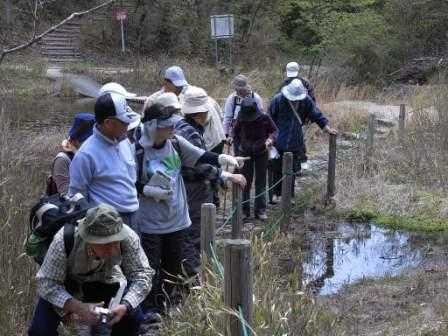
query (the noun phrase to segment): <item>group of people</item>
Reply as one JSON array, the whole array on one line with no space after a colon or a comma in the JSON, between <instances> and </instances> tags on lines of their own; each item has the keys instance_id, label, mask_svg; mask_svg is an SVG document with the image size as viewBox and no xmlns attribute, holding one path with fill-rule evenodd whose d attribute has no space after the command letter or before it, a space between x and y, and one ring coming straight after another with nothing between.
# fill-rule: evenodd
<instances>
[{"instance_id":1,"label":"group of people","mask_svg":"<svg viewBox=\"0 0 448 336\"><path fill-rule=\"evenodd\" d=\"M147 98L141 113L133 112L127 101L136 96L117 83L109 83L103 86L96 101L94 114L80 113L76 115L67 140L62 142L62 151L53 160L52 175L55 191L68 197L82 193L94 206L79 223L74 235L73 248L67 253L63 229L55 235L36 278L39 297L28 335L56 335L60 322L74 321L75 326L88 326L93 335L99 318L94 308L98 303L107 304L116 291L120 278L128 282L120 303L111 310L109 324L113 335L137 335L140 322L158 323L169 308L181 304L192 283L197 282L200 263L201 204L214 202L219 206L218 190L229 181L240 186L246 201L250 199L253 179L255 184L254 216L266 220L266 187L268 174L272 186L281 178L281 160L285 151L294 153L294 172L298 173L306 155L302 126L308 122L315 122L327 133L336 133L317 107L311 85L299 75L299 65L292 61L286 68L287 79L265 109L262 98L250 87L247 76L239 75L232 80L233 93L226 100L223 112L215 100L203 89L189 84L181 68L173 65L165 71L162 88ZM250 218L250 203L245 201L243 209L245 217ZM281 195L281 189L274 189L270 202Z\"/></svg>"}]
</instances>

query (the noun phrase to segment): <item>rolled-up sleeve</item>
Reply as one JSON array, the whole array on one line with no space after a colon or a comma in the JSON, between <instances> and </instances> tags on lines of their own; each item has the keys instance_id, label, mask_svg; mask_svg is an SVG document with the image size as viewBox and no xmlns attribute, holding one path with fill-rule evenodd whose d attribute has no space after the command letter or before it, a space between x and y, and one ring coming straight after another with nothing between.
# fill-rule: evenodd
<instances>
[{"instance_id":1,"label":"rolled-up sleeve","mask_svg":"<svg viewBox=\"0 0 448 336\"><path fill-rule=\"evenodd\" d=\"M151 288L151 281L154 271L149 265L148 260L140 243L140 241L136 233L131 232L129 237L122 245L122 259L121 268L128 282L128 289L122 300L128 302L135 309L147 296Z\"/></svg>"},{"instance_id":2,"label":"rolled-up sleeve","mask_svg":"<svg viewBox=\"0 0 448 336\"><path fill-rule=\"evenodd\" d=\"M43 263L36 276L38 295L55 306L62 309L66 301L72 298L71 294L66 291L64 284L66 278L67 260L65 252L65 248L63 238L63 229L61 229L55 236L47 252Z\"/></svg>"}]
</instances>

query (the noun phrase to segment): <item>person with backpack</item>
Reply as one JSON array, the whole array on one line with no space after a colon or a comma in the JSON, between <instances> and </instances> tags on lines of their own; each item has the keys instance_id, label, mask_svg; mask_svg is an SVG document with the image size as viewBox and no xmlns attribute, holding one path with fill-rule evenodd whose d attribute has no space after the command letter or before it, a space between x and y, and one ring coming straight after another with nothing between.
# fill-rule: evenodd
<instances>
[{"instance_id":1,"label":"person with backpack","mask_svg":"<svg viewBox=\"0 0 448 336\"><path fill-rule=\"evenodd\" d=\"M286 66L286 78L281 85L277 93L280 92L283 87L289 84L292 80L297 79L301 80L304 86L307 91L308 96L312 99L314 103L316 103L316 99L313 86L309 81L309 80L301 76L299 76L300 71L300 67L298 63L296 62L289 62Z\"/></svg>"},{"instance_id":2,"label":"person with backpack","mask_svg":"<svg viewBox=\"0 0 448 336\"><path fill-rule=\"evenodd\" d=\"M233 174L222 170L216 166L208 164L203 164L192 167L181 166L181 174L185 185L188 204L188 211L191 222L188 237L189 235L187 253L190 255L189 260L189 275L194 275L199 273L200 260L201 212L201 204L213 202L214 192L222 185L224 180L229 180L232 182L243 185L245 180L243 176L238 174ZM193 145L204 150L207 150L206 142L204 138L204 125L208 122L210 110L213 109L208 98L206 91L198 87L190 86L185 94L182 109L183 118L176 123L175 128L175 134L183 137Z\"/></svg>"},{"instance_id":3,"label":"person with backpack","mask_svg":"<svg viewBox=\"0 0 448 336\"><path fill-rule=\"evenodd\" d=\"M138 235L125 224L117 211L109 205L102 204L88 210L85 218L81 220L72 237L73 243L71 250L67 255L63 228L54 237L43 263L36 276L37 290L39 297L28 331L28 336L58 336L57 328L61 322L74 324L76 330L88 330L94 334L100 328L111 329L111 336L137 336L142 318L140 304L148 293L151 286L150 280L153 272L149 265L148 260L140 244ZM122 283L127 284L121 295L118 289ZM99 310L101 301L110 310ZM109 305L113 297L116 301L114 305Z\"/></svg>"},{"instance_id":4,"label":"person with backpack","mask_svg":"<svg viewBox=\"0 0 448 336\"><path fill-rule=\"evenodd\" d=\"M63 141L61 145L63 150L57 154L53 162L51 175L47 184L47 195L52 195L58 193L62 195L67 193L70 179L69 174L69 170L71 162L76 152L85 140L92 135L95 118L93 114L84 112L76 114L68 134L68 138Z\"/></svg>"},{"instance_id":5,"label":"person with backpack","mask_svg":"<svg viewBox=\"0 0 448 336\"><path fill-rule=\"evenodd\" d=\"M127 138L128 126L141 117L137 114L129 110L125 97L115 93L107 93L99 96L95 104L95 117L96 123L93 129L93 135L87 139L77 152L70 166L70 182L68 194L73 195L80 192L93 204L107 203L119 211L125 222L135 230L138 230L136 216L139 205L135 184L136 180L136 166L133 146Z\"/></svg>"},{"instance_id":6,"label":"person with backpack","mask_svg":"<svg viewBox=\"0 0 448 336\"><path fill-rule=\"evenodd\" d=\"M254 98L244 98L241 102L241 109L238 115L233 131L234 146L236 150L236 155L242 156L251 158L245 164L241 171L247 180L247 184L243 193L243 214L247 220L250 216L250 194L255 171L255 189L254 212L255 218L262 220L267 220L266 209L266 199L265 195L266 189L266 181L268 162L268 152L276 140L278 130L270 116L261 112Z\"/></svg>"},{"instance_id":7,"label":"person with backpack","mask_svg":"<svg viewBox=\"0 0 448 336\"><path fill-rule=\"evenodd\" d=\"M269 107L268 112L278 129L279 133L274 145L279 153L279 157L273 161L272 168L272 172L273 178L271 186L278 182L282 177L282 159L285 152L293 152L293 171L296 176L301 171L301 162L303 161L305 153L304 146L304 136L302 128L303 124L307 122L312 122L318 124L320 128L329 134L337 134L337 131L329 126L328 120L317 107L314 102L308 95L303 83L298 79L294 79L291 83L282 88L281 92L275 95L271 101ZM273 195L279 197L281 194L281 184L278 184L273 191ZM292 193L294 193L295 178L293 176L292 183Z\"/></svg>"},{"instance_id":8,"label":"person with backpack","mask_svg":"<svg viewBox=\"0 0 448 336\"><path fill-rule=\"evenodd\" d=\"M187 196L183 179L181 173L182 166L193 168L201 164L210 164L214 166L227 164L231 166L239 167L239 161L235 158L224 154L218 155L204 150L193 145L181 136L174 136L174 127L181 117L175 114L175 109L161 106L157 103L146 107L144 112L142 136L139 142L141 148L137 150L138 174L137 188L140 194L139 225L143 247L149 260L151 266L156 272L153 278L152 289L145 303L147 320L152 313L155 317L165 313L166 309L181 302L185 287L181 278L186 275L184 271L184 260L189 257L186 251L189 229L191 222L188 212Z\"/></svg>"},{"instance_id":9,"label":"person with backpack","mask_svg":"<svg viewBox=\"0 0 448 336\"><path fill-rule=\"evenodd\" d=\"M249 97L253 98L255 100L258 107L259 111L264 112L263 102L260 96L255 92L253 90L249 84L247 77L239 73L232 81L232 88L235 90L227 98L225 102L224 111L224 119L223 123L224 131L226 139L229 144L232 142L233 127L237 119L239 112L241 108L241 102L244 98Z\"/></svg>"}]
</instances>

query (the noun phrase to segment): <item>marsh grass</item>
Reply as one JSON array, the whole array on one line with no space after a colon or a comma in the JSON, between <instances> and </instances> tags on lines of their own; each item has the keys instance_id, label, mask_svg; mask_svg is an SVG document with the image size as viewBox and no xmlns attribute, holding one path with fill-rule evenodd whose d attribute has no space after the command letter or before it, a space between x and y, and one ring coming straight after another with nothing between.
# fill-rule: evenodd
<instances>
[{"instance_id":1,"label":"marsh grass","mask_svg":"<svg viewBox=\"0 0 448 336\"><path fill-rule=\"evenodd\" d=\"M28 233L28 221L29 209L38 199L40 194L44 189L44 182L49 170L49 165L57 149L55 145L60 142L61 136L58 132L42 130L33 134L21 132L15 128L9 112L2 109L0 113L0 229L0 244L1 248L0 259L0 325L2 335L23 335L32 310L35 296L34 282L33 280L37 267L24 253L23 244Z\"/></svg>"}]
</instances>

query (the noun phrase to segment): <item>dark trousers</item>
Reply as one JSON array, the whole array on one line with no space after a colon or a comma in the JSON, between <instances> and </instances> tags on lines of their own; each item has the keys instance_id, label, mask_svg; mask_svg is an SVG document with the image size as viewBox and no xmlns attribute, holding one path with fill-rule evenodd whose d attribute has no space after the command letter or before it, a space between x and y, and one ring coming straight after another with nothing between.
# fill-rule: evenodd
<instances>
[{"instance_id":1,"label":"dark trousers","mask_svg":"<svg viewBox=\"0 0 448 336\"><path fill-rule=\"evenodd\" d=\"M250 160L245 161L243 168L242 167L241 172L247 180L247 184L243 192L243 211L245 215L250 216L250 202L249 202L253 179L255 174L255 194L257 197L254 201L254 211L255 215L266 210L266 176L268 164L268 154L266 151L265 153L250 156Z\"/></svg>"},{"instance_id":2,"label":"dark trousers","mask_svg":"<svg viewBox=\"0 0 448 336\"><path fill-rule=\"evenodd\" d=\"M185 293L185 288L183 279L186 273L184 263L186 256L185 252L186 242L188 235L188 229L184 229L176 232L164 234L153 234L141 233L142 246L148 258L150 266L154 269L155 273L152 280L152 287L150 292L144 303L144 309L160 313L165 313L166 309L182 302L182 299Z\"/></svg>"},{"instance_id":3,"label":"dark trousers","mask_svg":"<svg viewBox=\"0 0 448 336\"><path fill-rule=\"evenodd\" d=\"M55 311L52 304L40 297L35 309L33 318L28 331L28 336L58 336L57 329L62 320L60 316ZM120 322L113 326L111 336L137 336L142 318L142 313L140 308L131 313L124 316Z\"/></svg>"},{"instance_id":4,"label":"dark trousers","mask_svg":"<svg viewBox=\"0 0 448 336\"><path fill-rule=\"evenodd\" d=\"M269 167L269 187L272 188L278 181L282 179L282 163L284 151L279 151L280 156L278 159L270 160ZM294 197L295 176L300 173L301 169L301 162L303 155L300 154L300 152L293 152L293 173L291 189L292 196ZM273 196L281 196L282 185L280 182L277 186L270 190L269 196L271 201Z\"/></svg>"},{"instance_id":5,"label":"dark trousers","mask_svg":"<svg viewBox=\"0 0 448 336\"><path fill-rule=\"evenodd\" d=\"M130 212L128 213L120 213L124 223L127 225L137 233L139 234L138 221L138 217L137 212Z\"/></svg>"}]
</instances>

